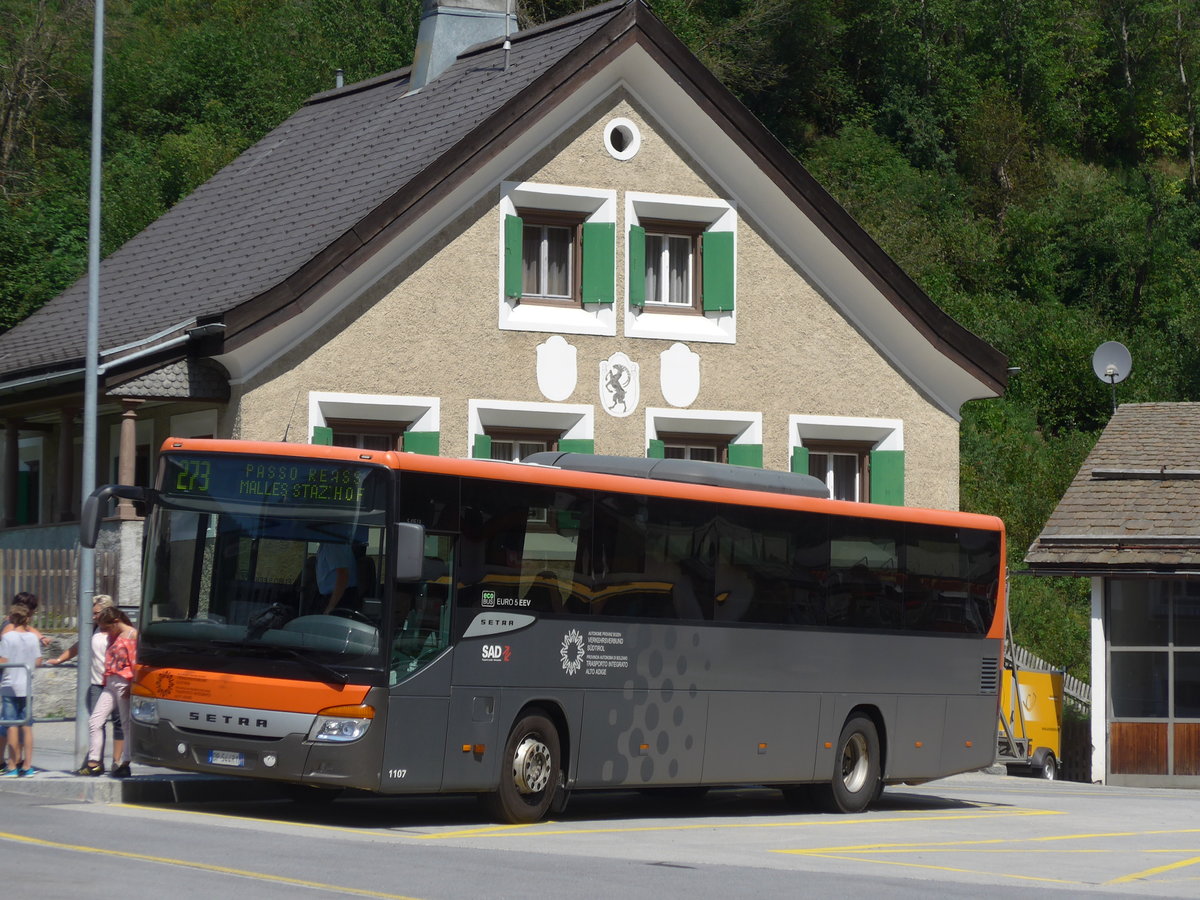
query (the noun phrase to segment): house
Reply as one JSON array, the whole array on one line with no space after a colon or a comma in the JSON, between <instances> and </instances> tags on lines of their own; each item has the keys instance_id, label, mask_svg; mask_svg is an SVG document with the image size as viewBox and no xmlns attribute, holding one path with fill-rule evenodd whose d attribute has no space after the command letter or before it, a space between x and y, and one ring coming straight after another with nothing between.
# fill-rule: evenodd
<instances>
[{"instance_id":1,"label":"house","mask_svg":"<svg viewBox=\"0 0 1200 900\"><path fill-rule=\"evenodd\" d=\"M1147 403L1120 405L1025 558L1035 574L1087 576L1092 580L1092 779L1118 785L1200 787L1200 516L1200 446L1200 403Z\"/></svg>"},{"instance_id":2,"label":"house","mask_svg":"<svg viewBox=\"0 0 1200 900\"><path fill-rule=\"evenodd\" d=\"M963 402L1000 395L1008 378L1005 357L944 314L640 0L619 0L518 33L502 0L426 3L415 66L320 94L104 262L101 278L99 481L150 482L158 446L168 436L314 441L448 455L516 459L540 449L694 458L816 473L842 498L947 508L958 505L958 427ZM79 412L83 388L86 285L83 279L0 339L0 415L5 429L1 547L72 545L79 501ZM107 527L106 540L134 560L140 533L136 508L126 505ZM136 593L136 569L126 571L120 591Z\"/></svg>"}]
</instances>

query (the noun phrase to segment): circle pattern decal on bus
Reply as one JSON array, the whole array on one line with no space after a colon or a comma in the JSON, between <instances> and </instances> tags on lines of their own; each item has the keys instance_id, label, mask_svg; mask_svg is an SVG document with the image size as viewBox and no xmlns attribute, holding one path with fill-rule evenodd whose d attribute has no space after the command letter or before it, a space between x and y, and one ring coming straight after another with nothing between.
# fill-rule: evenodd
<instances>
[{"instance_id":1,"label":"circle pattern decal on bus","mask_svg":"<svg viewBox=\"0 0 1200 900\"><path fill-rule=\"evenodd\" d=\"M560 651L560 657L564 671L569 675L574 675L579 672L583 664L585 654L583 637L578 629L571 629L564 637Z\"/></svg>"}]
</instances>

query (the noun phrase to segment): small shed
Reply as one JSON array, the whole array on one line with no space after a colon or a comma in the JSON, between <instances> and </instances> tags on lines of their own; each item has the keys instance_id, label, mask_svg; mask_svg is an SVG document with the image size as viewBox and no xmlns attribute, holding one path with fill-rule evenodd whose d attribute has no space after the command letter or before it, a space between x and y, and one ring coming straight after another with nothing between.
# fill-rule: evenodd
<instances>
[{"instance_id":1,"label":"small shed","mask_svg":"<svg viewBox=\"0 0 1200 900\"><path fill-rule=\"evenodd\" d=\"M1092 780L1118 785L1200 787L1200 403L1149 403L1120 405L1027 555L1026 562L1036 574L1087 576L1092 584Z\"/></svg>"}]
</instances>

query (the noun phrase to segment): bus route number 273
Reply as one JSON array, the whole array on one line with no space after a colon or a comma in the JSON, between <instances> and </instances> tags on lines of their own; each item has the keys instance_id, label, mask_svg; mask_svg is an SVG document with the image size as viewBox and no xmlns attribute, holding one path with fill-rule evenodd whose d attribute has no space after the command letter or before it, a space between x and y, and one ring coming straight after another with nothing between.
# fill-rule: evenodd
<instances>
[{"instance_id":1,"label":"bus route number 273","mask_svg":"<svg viewBox=\"0 0 1200 900\"><path fill-rule=\"evenodd\" d=\"M483 661L499 661L506 662L510 661L511 655L511 649L509 645L491 644L483 644L481 652L481 657Z\"/></svg>"}]
</instances>

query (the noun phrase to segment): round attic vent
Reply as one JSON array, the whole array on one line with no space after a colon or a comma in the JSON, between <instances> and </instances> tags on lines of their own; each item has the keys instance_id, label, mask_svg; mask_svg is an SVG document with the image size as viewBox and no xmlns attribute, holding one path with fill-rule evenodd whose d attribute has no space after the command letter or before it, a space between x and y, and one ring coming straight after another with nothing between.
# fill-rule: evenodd
<instances>
[{"instance_id":1,"label":"round attic vent","mask_svg":"<svg viewBox=\"0 0 1200 900\"><path fill-rule=\"evenodd\" d=\"M635 123L626 118L615 118L606 125L604 135L605 148L610 155L618 160L624 161L632 158L640 150L641 136Z\"/></svg>"}]
</instances>

